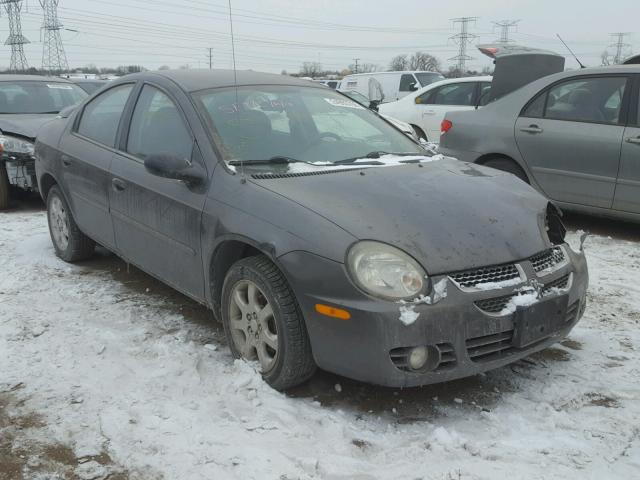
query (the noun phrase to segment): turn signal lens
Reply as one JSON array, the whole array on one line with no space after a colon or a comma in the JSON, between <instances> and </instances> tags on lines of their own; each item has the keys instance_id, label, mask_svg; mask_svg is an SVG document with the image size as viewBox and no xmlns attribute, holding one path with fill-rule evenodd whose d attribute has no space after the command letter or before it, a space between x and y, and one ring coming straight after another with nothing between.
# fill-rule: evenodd
<instances>
[{"instance_id":1,"label":"turn signal lens","mask_svg":"<svg viewBox=\"0 0 640 480\"><path fill-rule=\"evenodd\" d=\"M441 123L441 134L443 134L447 132L452 128L453 124L450 120L446 119L444 119Z\"/></svg>"},{"instance_id":2,"label":"turn signal lens","mask_svg":"<svg viewBox=\"0 0 640 480\"><path fill-rule=\"evenodd\" d=\"M316 311L321 314L324 315L342 320L348 320L351 318L351 314L347 310L337 308L322 304L316 304L315 307Z\"/></svg>"}]
</instances>

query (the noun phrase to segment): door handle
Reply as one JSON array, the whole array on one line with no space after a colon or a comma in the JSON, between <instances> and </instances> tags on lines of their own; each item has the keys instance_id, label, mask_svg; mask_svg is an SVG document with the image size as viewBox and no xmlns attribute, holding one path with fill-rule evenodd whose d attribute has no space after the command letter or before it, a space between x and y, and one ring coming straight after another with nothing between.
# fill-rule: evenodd
<instances>
[{"instance_id":1,"label":"door handle","mask_svg":"<svg viewBox=\"0 0 640 480\"><path fill-rule=\"evenodd\" d=\"M66 167L67 167L71 166L72 162L70 157L66 155L62 155L61 158L62 164Z\"/></svg>"},{"instance_id":2,"label":"door handle","mask_svg":"<svg viewBox=\"0 0 640 480\"><path fill-rule=\"evenodd\" d=\"M112 186L114 190L114 191L119 192L123 191L126 189L127 183L122 180L118 178L113 178L112 181Z\"/></svg>"},{"instance_id":3,"label":"door handle","mask_svg":"<svg viewBox=\"0 0 640 480\"><path fill-rule=\"evenodd\" d=\"M520 131L528 133L535 134L542 133L543 131L544 130L536 125L531 125L529 126L520 128Z\"/></svg>"},{"instance_id":4,"label":"door handle","mask_svg":"<svg viewBox=\"0 0 640 480\"><path fill-rule=\"evenodd\" d=\"M636 144L640 145L640 136L636 137L630 137L626 138L626 142L629 143Z\"/></svg>"}]
</instances>

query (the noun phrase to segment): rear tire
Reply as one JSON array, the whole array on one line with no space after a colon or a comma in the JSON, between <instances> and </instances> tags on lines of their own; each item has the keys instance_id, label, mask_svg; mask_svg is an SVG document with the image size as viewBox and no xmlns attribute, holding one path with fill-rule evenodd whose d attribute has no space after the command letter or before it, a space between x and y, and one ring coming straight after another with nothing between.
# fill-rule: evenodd
<instances>
[{"instance_id":1,"label":"rear tire","mask_svg":"<svg viewBox=\"0 0 640 480\"><path fill-rule=\"evenodd\" d=\"M9 204L9 198L10 186L6 167L3 162L0 166L0 210L4 210L8 208Z\"/></svg>"},{"instance_id":2,"label":"rear tire","mask_svg":"<svg viewBox=\"0 0 640 480\"><path fill-rule=\"evenodd\" d=\"M524 171L514 160L508 158L500 157L491 157L481 163L482 165L510 173L514 175L526 183L530 183L526 173Z\"/></svg>"},{"instance_id":3,"label":"rear tire","mask_svg":"<svg viewBox=\"0 0 640 480\"><path fill-rule=\"evenodd\" d=\"M227 339L234 358L242 358L260 361L262 377L270 386L277 390L285 390L305 382L313 375L316 369L304 320L296 299L284 276L276 266L264 255L243 258L232 266L226 276L222 293L222 318Z\"/></svg>"},{"instance_id":4,"label":"rear tire","mask_svg":"<svg viewBox=\"0 0 640 480\"><path fill-rule=\"evenodd\" d=\"M74 262L87 259L93 255L95 248L95 242L81 232L76 223L65 199L57 185L54 185L49 191L47 197L47 215L50 233L53 245L57 256L67 262Z\"/></svg>"}]
</instances>

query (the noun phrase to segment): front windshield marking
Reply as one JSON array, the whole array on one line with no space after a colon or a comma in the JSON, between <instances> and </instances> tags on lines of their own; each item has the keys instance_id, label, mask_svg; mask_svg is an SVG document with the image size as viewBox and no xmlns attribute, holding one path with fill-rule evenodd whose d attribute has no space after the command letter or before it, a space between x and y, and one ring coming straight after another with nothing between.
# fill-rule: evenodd
<instances>
[{"instance_id":1,"label":"front windshield marking","mask_svg":"<svg viewBox=\"0 0 640 480\"><path fill-rule=\"evenodd\" d=\"M247 86L237 88L237 102L235 88L214 89L194 94L204 112L224 159L237 165L242 161L250 162L252 167L286 170L294 163L311 163L318 166L332 165L335 161L360 157L365 158L371 151L411 153L420 156L428 155L426 151L405 135L390 126L375 114L356 102L330 90L311 87L289 86ZM296 162L268 161L275 157L292 159Z\"/></svg>"}]
</instances>

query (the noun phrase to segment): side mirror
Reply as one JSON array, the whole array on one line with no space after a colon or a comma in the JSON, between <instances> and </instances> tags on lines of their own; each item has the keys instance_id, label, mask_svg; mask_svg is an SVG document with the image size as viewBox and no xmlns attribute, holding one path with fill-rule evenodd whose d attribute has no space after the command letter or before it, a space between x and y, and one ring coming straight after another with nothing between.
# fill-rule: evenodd
<instances>
[{"instance_id":1,"label":"side mirror","mask_svg":"<svg viewBox=\"0 0 640 480\"><path fill-rule=\"evenodd\" d=\"M186 159L176 156L168 154L153 154L146 158L144 162L144 166L149 173L160 177L172 179L181 180L189 184L195 185L203 183L207 177L201 166L196 163L191 163Z\"/></svg>"},{"instance_id":2,"label":"side mirror","mask_svg":"<svg viewBox=\"0 0 640 480\"><path fill-rule=\"evenodd\" d=\"M416 83L414 82L413 82L409 84L409 90L413 92L418 90L418 87Z\"/></svg>"}]
</instances>

